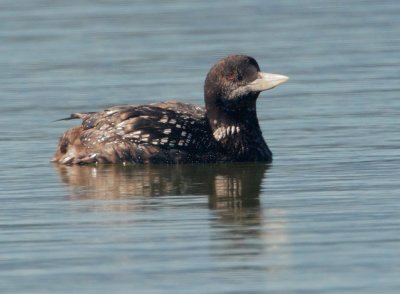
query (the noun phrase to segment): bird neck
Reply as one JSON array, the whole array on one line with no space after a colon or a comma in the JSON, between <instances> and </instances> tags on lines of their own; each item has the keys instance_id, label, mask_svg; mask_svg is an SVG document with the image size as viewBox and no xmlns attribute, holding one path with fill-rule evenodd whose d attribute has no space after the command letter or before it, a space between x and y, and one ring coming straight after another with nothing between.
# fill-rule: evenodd
<instances>
[{"instance_id":1,"label":"bird neck","mask_svg":"<svg viewBox=\"0 0 400 294\"><path fill-rule=\"evenodd\" d=\"M207 105L207 117L213 133L214 138L225 153L231 157L236 161L271 161L272 157L272 154L263 138L256 111L256 104L254 99L254 102L241 107L231 107L228 105L215 105L213 106Z\"/></svg>"}]
</instances>

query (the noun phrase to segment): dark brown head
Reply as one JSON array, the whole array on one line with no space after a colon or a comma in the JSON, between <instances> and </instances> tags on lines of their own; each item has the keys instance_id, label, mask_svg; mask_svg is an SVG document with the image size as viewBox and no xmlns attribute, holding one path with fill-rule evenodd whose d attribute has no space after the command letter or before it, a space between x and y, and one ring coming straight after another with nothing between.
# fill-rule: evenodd
<instances>
[{"instance_id":1,"label":"dark brown head","mask_svg":"<svg viewBox=\"0 0 400 294\"><path fill-rule=\"evenodd\" d=\"M260 92L271 89L288 80L288 77L281 75L265 73L261 72L258 64L254 58L244 55L230 55L218 61L210 70L205 80L204 91L205 102L207 113L212 129L219 128L220 126L235 125L241 124L243 120L249 121L254 126L258 125L256 113L256 100Z\"/></svg>"},{"instance_id":2,"label":"dark brown head","mask_svg":"<svg viewBox=\"0 0 400 294\"><path fill-rule=\"evenodd\" d=\"M229 111L237 112L243 107L253 104L261 91L267 90L273 88L286 81L289 77L273 74L262 73L255 59L249 56L243 55L231 55L218 61L210 70L206 78L204 89L205 103L207 108L212 107L219 106Z\"/></svg>"}]
</instances>

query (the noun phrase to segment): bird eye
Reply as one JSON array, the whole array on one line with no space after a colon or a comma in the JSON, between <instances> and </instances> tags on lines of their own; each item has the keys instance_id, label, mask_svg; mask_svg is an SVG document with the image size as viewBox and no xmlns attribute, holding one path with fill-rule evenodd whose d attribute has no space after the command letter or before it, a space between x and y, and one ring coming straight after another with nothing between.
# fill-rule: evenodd
<instances>
[{"instance_id":1,"label":"bird eye","mask_svg":"<svg viewBox=\"0 0 400 294\"><path fill-rule=\"evenodd\" d=\"M236 78L236 74L234 73L230 73L225 77L229 80L234 80Z\"/></svg>"},{"instance_id":2,"label":"bird eye","mask_svg":"<svg viewBox=\"0 0 400 294\"><path fill-rule=\"evenodd\" d=\"M230 73L225 77L229 80L234 81L232 80L242 81L243 78L241 74L239 73L231 72L233 73Z\"/></svg>"}]
</instances>

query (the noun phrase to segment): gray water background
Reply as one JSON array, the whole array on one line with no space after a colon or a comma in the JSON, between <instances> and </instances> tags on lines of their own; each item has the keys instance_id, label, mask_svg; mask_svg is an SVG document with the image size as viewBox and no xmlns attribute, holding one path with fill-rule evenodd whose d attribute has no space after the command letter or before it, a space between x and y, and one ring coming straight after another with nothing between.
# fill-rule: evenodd
<instances>
[{"instance_id":1,"label":"gray water background","mask_svg":"<svg viewBox=\"0 0 400 294\"><path fill-rule=\"evenodd\" d=\"M396 0L378 1L322 1L318 0L248 1L82 1L0 0L0 293L166 293L400 293L400 129L399 125L400 103L400 2ZM274 153L274 163L270 166L261 164L107 167L56 167L50 161L61 133L79 121L52 122L76 111L93 111L120 104L141 104L172 99L203 105L203 80L210 66L219 58L232 53L244 53L256 57L263 71L290 75L289 83L261 95L258 104L259 117L264 135Z\"/></svg>"}]
</instances>

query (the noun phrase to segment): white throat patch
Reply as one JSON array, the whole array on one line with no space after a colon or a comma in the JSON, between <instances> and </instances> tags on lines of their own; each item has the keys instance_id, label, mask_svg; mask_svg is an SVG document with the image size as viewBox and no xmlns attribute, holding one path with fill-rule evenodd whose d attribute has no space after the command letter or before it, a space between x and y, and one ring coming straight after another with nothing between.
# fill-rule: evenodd
<instances>
[{"instance_id":1,"label":"white throat patch","mask_svg":"<svg viewBox=\"0 0 400 294\"><path fill-rule=\"evenodd\" d=\"M214 138L218 141L219 141L229 136L237 134L241 131L240 130L239 126L235 126L233 125L231 126L222 126L216 129L213 133Z\"/></svg>"}]
</instances>

